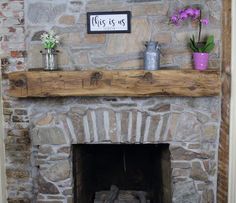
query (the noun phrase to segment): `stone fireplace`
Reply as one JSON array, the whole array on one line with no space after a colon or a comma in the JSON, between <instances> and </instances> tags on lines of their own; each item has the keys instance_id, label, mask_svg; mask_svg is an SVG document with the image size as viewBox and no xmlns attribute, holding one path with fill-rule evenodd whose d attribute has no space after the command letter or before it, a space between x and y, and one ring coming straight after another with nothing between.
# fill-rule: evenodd
<instances>
[{"instance_id":1,"label":"stone fireplace","mask_svg":"<svg viewBox=\"0 0 236 203\"><path fill-rule=\"evenodd\" d=\"M5 73L32 69L41 67L41 60L40 51L42 47L39 37L43 32L53 29L60 37L61 43L59 57L59 66L61 70L98 70L102 68L107 70L126 69L143 69L143 58L144 42L150 40L159 41L162 49L161 65L165 67L176 67L180 69L192 69L192 58L186 44L189 37L197 32L196 25L190 24L179 29L169 25L169 17L175 8L195 4L196 1L175 0L171 1L149 0L121 0L117 1L109 0L59 0L55 1L41 0L14 0L0 2L3 16L1 35L1 48L9 54L9 58L3 60L3 104L6 152L6 170L8 203L69 203L73 202L86 203L87 199L94 198L96 192L110 190L111 185L115 184L121 190L139 190L147 192L154 202L161 199L165 202L182 203L199 203L216 202L217 188L218 152L221 145L219 141L219 135L221 116L221 97L203 97L199 98L173 97L150 97L146 98L126 97L76 97L34 98L20 99L7 96L9 84ZM118 176L124 176L124 163L127 163L127 173L130 162L142 171L142 166L137 164L136 157L131 155L132 159L128 162L124 162L124 151L133 149L144 155L150 153L152 158L149 162L144 164L148 165L145 170L153 172L141 172L136 181L131 173L132 181L113 182L114 173L108 176L110 180L106 185L97 185L95 189L86 185L92 180L85 174L75 175L82 170L94 174L97 166L90 172L85 169L90 164L95 164L98 157L104 159L103 150L111 151L111 155L123 158L119 166ZM86 29L86 12L95 11L112 11L128 10L132 11L132 34L112 34L88 35ZM211 20L207 29L203 28L203 36L209 33L215 34L216 49L211 53L209 69L221 69L221 53L221 10L223 1L219 0L198 1L204 9L205 16ZM92 191L89 195L81 194L80 189L82 184L85 191ZM92 163L88 162L82 154L89 155L90 150ZM150 174L160 181L149 182ZM102 175L105 170L114 171L114 168L106 168L98 173ZM138 181L142 177L136 189L133 182ZM87 181L80 181L80 176ZM228 177L221 176L223 181ZM148 158L142 159L148 162Z\"/></svg>"},{"instance_id":2,"label":"stone fireplace","mask_svg":"<svg viewBox=\"0 0 236 203\"><path fill-rule=\"evenodd\" d=\"M111 185L116 185L121 190L134 190L147 192L151 202L214 202L216 197L217 161L219 119L219 102L217 97L192 99L186 98L164 98L152 97L147 99L127 98L122 99L112 98L64 99L63 106L52 99L48 100L48 106L42 105L40 101L32 107L31 118L32 122L30 132L34 148L35 167L34 176L36 183L35 191L38 202L46 202L52 199L61 202L93 202L96 192L103 191L109 191ZM124 170L131 174L125 179ZM96 101L95 105L91 104Z\"/></svg>"}]
</instances>

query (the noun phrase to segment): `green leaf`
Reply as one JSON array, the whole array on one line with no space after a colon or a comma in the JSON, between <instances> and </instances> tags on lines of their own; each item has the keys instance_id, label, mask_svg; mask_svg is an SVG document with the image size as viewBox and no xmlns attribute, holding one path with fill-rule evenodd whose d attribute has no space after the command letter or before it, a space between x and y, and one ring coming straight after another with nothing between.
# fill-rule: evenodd
<instances>
[{"instance_id":1,"label":"green leaf","mask_svg":"<svg viewBox=\"0 0 236 203\"><path fill-rule=\"evenodd\" d=\"M189 43L189 45L192 50L192 51L197 52L198 52L198 49L191 43Z\"/></svg>"},{"instance_id":2,"label":"green leaf","mask_svg":"<svg viewBox=\"0 0 236 203\"><path fill-rule=\"evenodd\" d=\"M195 43L190 37L190 43L196 48L197 48Z\"/></svg>"},{"instance_id":3,"label":"green leaf","mask_svg":"<svg viewBox=\"0 0 236 203\"><path fill-rule=\"evenodd\" d=\"M204 47L204 52L208 53L212 51L214 49L215 45L214 43L210 43L212 44L207 44L209 45Z\"/></svg>"},{"instance_id":4,"label":"green leaf","mask_svg":"<svg viewBox=\"0 0 236 203\"><path fill-rule=\"evenodd\" d=\"M195 43L195 39L194 35L192 35L192 39L195 44L197 43Z\"/></svg>"},{"instance_id":5,"label":"green leaf","mask_svg":"<svg viewBox=\"0 0 236 203\"><path fill-rule=\"evenodd\" d=\"M196 45L194 34L191 39L190 37L190 41L189 45L191 49L195 52L199 52L198 51L197 43Z\"/></svg>"},{"instance_id":6,"label":"green leaf","mask_svg":"<svg viewBox=\"0 0 236 203\"><path fill-rule=\"evenodd\" d=\"M206 44L206 46L210 44L214 44L214 36L212 35L208 37Z\"/></svg>"},{"instance_id":7,"label":"green leaf","mask_svg":"<svg viewBox=\"0 0 236 203\"><path fill-rule=\"evenodd\" d=\"M199 52L202 53L203 53L203 48L199 48Z\"/></svg>"},{"instance_id":8,"label":"green leaf","mask_svg":"<svg viewBox=\"0 0 236 203\"><path fill-rule=\"evenodd\" d=\"M205 45L203 48L203 51L208 53L212 51L213 50L215 45L214 42L214 36L212 35L210 36L209 36Z\"/></svg>"}]
</instances>

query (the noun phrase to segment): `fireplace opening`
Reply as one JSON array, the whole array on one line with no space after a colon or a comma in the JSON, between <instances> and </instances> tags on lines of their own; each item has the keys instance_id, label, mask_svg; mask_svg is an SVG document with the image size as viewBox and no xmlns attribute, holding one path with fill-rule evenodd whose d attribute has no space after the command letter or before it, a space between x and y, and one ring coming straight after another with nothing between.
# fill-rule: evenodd
<instances>
[{"instance_id":1,"label":"fireplace opening","mask_svg":"<svg viewBox=\"0 0 236 203\"><path fill-rule=\"evenodd\" d=\"M73 164L74 186L74 203L98 203L109 202L120 203L118 202L134 203L145 202L149 203L171 202L171 171L169 145L167 144L151 144L129 145L112 145L108 144L94 145L73 145Z\"/></svg>"}]
</instances>

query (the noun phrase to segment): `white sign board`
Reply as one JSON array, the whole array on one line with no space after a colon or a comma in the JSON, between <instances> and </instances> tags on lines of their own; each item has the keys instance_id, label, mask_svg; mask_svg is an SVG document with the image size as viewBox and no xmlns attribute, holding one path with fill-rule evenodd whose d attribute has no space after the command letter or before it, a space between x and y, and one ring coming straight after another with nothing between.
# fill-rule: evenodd
<instances>
[{"instance_id":1,"label":"white sign board","mask_svg":"<svg viewBox=\"0 0 236 203\"><path fill-rule=\"evenodd\" d=\"M89 34L106 33L130 33L131 31L131 22L130 24L131 18L131 12L129 11L117 11L115 12L88 12L87 15L87 31Z\"/></svg>"}]
</instances>

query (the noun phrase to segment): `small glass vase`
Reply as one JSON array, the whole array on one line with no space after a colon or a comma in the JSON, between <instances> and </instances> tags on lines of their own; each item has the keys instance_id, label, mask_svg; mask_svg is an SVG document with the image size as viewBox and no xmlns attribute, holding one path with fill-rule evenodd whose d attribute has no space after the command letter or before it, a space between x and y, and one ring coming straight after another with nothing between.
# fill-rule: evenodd
<instances>
[{"instance_id":1,"label":"small glass vase","mask_svg":"<svg viewBox=\"0 0 236 203\"><path fill-rule=\"evenodd\" d=\"M58 70L57 55L58 51L57 51L53 49L46 49L43 51L41 51L42 57L42 61L43 59L42 63L44 68L44 70L49 71L54 71Z\"/></svg>"}]
</instances>

